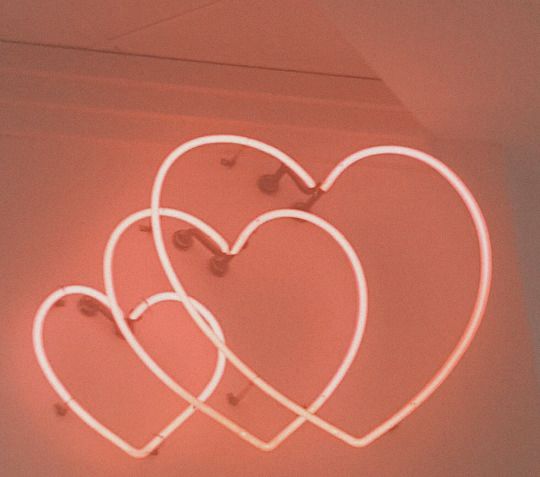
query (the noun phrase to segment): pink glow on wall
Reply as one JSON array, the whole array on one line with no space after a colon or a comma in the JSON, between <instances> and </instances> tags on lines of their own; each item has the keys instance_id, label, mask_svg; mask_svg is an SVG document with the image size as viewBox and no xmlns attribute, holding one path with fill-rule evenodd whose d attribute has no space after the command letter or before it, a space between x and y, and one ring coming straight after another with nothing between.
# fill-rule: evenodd
<instances>
[{"instance_id":1,"label":"pink glow on wall","mask_svg":"<svg viewBox=\"0 0 540 477\"><path fill-rule=\"evenodd\" d=\"M103 437L134 458L144 458L153 453L162 442L185 422L195 411L194 406L189 406L164 428L142 448L137 448L131 445L104 425L85 409L69 391L56 374L48 359L43 342L43 326L49 312L54 306L68 296L73 295L81 295L93 298L107 308L111 308L107 297L102 293L90 287L73 285L64 287L50 294L41 305L36 315L33 331L33 341L37 359L42 370L50 384L60 397L63 404L67 406L83 421ZM163 301L180 301L174 293L160 293L147 298L136 307L129 315L129 319L137 320L152 306ZM219 383L223 374L225 366L224 356L219 350L215 370L210 380L198 398L202 403L212 394ZM218 322L208 310L197 301L190 298L198 311L219 339L224 340L223 334Z\"/></svg>"},{"instance_id":2,"label":"pink glow on wall","mask_svg":"<svg viewBox=\"0 0 540 477\"><path fill-rule=\"evenodd\" d=\"M285 165L306 188L317 189L317 182L292 158L275 148L259 141L240 136L223 135L201 137L181 145L168 156L157 174L152 193L152 208L131 215L117 226L107 245L104 258L104 275L106 296L88 287L65 287L49 296L37 313L34 331L34 344L40 364L49 381L64 401L88 424L102 435L134 457L145 457L197 409L214 419L245 440L263 450L273 450L307 421L355 447L364 447L393 428L433 394L455 367L469 346L482 319L489 292L491 277L491 248L488 231L480 208L464 183L447 167L432 156L414 149L397 146L382 146L364 149L347 157L334 168L318 188L323 193L328 192L341 174L358 161L374 156L387 155L405 156L421 162L439 173L456 191L470 214L477 234L481 264L478 290L471 317L460 339L443 365L420 391L399 410L365 435L357 438L315 414L334 392L345 376L358 352L366 324L367 310L367 287L362 266L353 248L341 232L325 220L311 213L290 209L273 210L257 217L246 226L231 247L223 237L205 222L189 213L160 207L161 190L169 169L180 156L197 147L210 144L234 144L256 149L273 157ZM354 273L357 295L356 323L350 344L337 370L323 390L309 406L301 405L273 387L241 359L225 342L218 323L207 310L189 297L172 264L164 244L161 216L182 220L197 228L211 239L222 253L232 256L239 255L254 232L264 224L278 219L293 218L309 222L330 235L343 251ZM43 322L50 307L61 297L63 293L87 293L110 309L118 328L135 353L154 374L174 392L190 403L189 407L142 449L136 449L103 426L78 405L58 379L47 360L41 339ZM147 308L158 301L172 299L181 302L202 332L218 350L218 360L214 374L204 391L196 398L179 384L152 359L137 339L126 322L126 316L118 302L113 281L113 258L117 241L134 222L151 216L153 237L161 264L174 292L156 295L136 307L130 317L134 319ZM268 442L257 437L204 402L217 386L223 372L225 358L258 388L281 405L298 416Z\"/></svg>"}]
</instances>

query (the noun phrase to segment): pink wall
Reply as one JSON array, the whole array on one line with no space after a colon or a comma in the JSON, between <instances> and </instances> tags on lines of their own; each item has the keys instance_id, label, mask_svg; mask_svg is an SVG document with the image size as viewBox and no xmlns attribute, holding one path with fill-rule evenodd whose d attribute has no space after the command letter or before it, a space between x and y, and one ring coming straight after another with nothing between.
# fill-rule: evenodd
<instances>
[{"instance_id":1,"label":"pink wall","mask_svg":"<svg viewBox=\"0 0 540 477\"><path fill-rule=\"evenodd\" d=\"M19 133L8 122L2 143L3 269L4 332L0 336L2 387L0 393L0 438L5 443L0 462L4 475L84 476L153 475L241 476L462 475L535 475L535 454L540 434L537 387L532 363L530 335L521 304L521 290L499 150L485 145L446 143L427 138L421 129L406 129L386 115L375 131L361 125L346 127L348 106L336 105L343 122L328 118L333 127L323 128L313 108L295 115L293 126L284 112L265 123L264 112L253 110L256 121L224 119L227 114L237 119L248 101L238 93L238 107L208 118L172 119L178 133L159 131L166 118L141 117L132 129L134 114L119 109L109 113L106 131L88 119L89 108L58 114L25 127L28 111L44 112L36 100L9 106L20 113ZM477 196L492 232L494 260L493 288L484 324L462 363L434 397L394 431L367 448L354 450L307 424L274 453L262 454L201 415L196 415L164 445L158 457L135 462L108 444L71 414L59 419L51 407L57 399L39 370L31 345L32 316L45 295L62 284L79 283L102 288L101 257L109 233L121 218L148 205L152 177L164 156L178 143L198 135L218 132L247 134L281 147L321 179L344 155L366 146L397 141L433 152L458 172ZM370 309L365 340L351 372L319 414L358 435L369 430L414 393L432 375L459 338L473 301L479 262L471 223L457 197L441 179L410 162L386 158L353 168L313 210L347 234L365 267L370 293ZM300 402L311 400L328 378L343 352L352 329L354 292L346 262L330 240L307 225L286 221L263 228L223 280L207 273L208 253L199 246L184 254L170 248L176 266L185 270L191 292L217 315L229 344L263 375ZM125 437L140 445L185 405L145 370L104 319L81 317L72 298L65 309L56 309L46 327L46 342L54 365L81 402ZM246 150L231 171L218 163L232 148L215 146L193 153L191 159L175 166L164 192L164 204L200 215L231 240L251 217L267 209L287 206L302 197L288 179L274 199L261 194L255 185L259 175L275 170L275 162ZM141 340L182 384L196 392L210 375L216 353L178 307L164 305L152 311L136 331ZM167 289L148 235L133 229L120 245L117 268L121 302L128 309L147 294ZM210 403L264 438L271 437L293 417L255 390L235 409L226 404L226 393L243 388L246 380L230 367ZM176 224L165 222L165 229L171 234ZM288 103L283 97L275 97L276 104ZM372 107L375 117L383 108Z\"/></svg>"}]
</instances>

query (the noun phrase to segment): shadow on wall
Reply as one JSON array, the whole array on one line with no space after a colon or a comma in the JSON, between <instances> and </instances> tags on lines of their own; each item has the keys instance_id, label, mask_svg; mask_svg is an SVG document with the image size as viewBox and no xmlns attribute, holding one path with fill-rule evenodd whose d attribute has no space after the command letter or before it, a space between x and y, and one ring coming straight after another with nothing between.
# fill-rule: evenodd
<instances>
[{"instance_id":1,"label":"shadow on wall","mask_svg":"<svg viewBox=\"0 0 540 477\"><path fill-rule=\"evenodd\" d=\"M540 229L540 162L538 154L525 148L513 148L508 152L507 171L507 180L512 206L512 214L515 225L515 231L519 245L518 250L521 268L524 279L523 287L526 307L530 325L535 336L535 349L538 375L540 380L540 316L538 312L540 308L540 257L538 251L538 240Z\"/></svg>"}]
</instances>

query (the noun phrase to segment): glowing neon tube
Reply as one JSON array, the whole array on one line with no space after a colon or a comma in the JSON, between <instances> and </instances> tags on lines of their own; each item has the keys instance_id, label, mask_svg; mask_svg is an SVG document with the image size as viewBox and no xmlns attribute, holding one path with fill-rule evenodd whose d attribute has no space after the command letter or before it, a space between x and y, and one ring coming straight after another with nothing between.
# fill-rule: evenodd
<instances>
[{"instance_id":1,"label":"glowing neon tube","mask_svg":"<svg viewBox=\"0 0 540 477\"><path fill-rule=\"evenodd\" d=\"M258 217L249 223L240 234L233 246L229 247L221 235L205 223L190 214L172 209L158 209L159 215L176 218L184 221L206 233L218 246L223 253L234 255L239 253L251 235L261 226L270 221L283 218L294 218L304 220L322 229L334 239L344 252L352 268L358 293L358 299L355 326L349 347L339 367L323 390L308 408L312 412L316 412L332 394L342 380L357 354L365 328L367 316L367 286L361 264L352 247L340 232L324 220L312 214L296 210L278 210L269 212ZM113 277L113 259L116 246L123 233L135 222L150 215L152 210L145 210L135 213L120 222L111 235L107 244L104 256L104 276L105 288L116 324L128 343L146 366L165 384L173 391L192 405L256 447L265 450L273 450L271 446L208 405L197 399L171 378L142 347L123 318L116 296ZM251 380L271 390L270 394L279 398L280 394L259 377L227 348L223 348L236 360L236 364L242 366L242 371ZM201 319L195 308L191 305L196 314L191 316L220 350L225 344ZM301 408L304 413L293 420L284 430L288 436L306 421L307 409ZM178 295L178 299L185 300L185 295ZM183 303L189 311L188 300Z\"/></svg>"},{"instance_id":2,"label":"glowing neon tube","mask_svg":"<svg viewBox=\"0 0 540 477\"><path fill-rule=\"evenodd\" d=\"M364 436L356 437L331 424L314 414L315 410L310 406L307 410L280 393L263 380L211 332L189 301L185 301L186 308L196 323L217 348L221 350L232 364L260 389L288 409L354 447L366 446L398 424L434 393L455 367L469 346L481 322L486 306L490 288L492 267L489 234L482 212L472 194L460 178L444 164L430 155L414 149L398 146L379 146L354 153L339 163L322 183L321 190L328 191L343 172L349 167L366 158L386 154L402 156L418 160L436 171L453 187L465 204L472 218L479 244L481 268L477 295L470 319L458 343L442 366L421 390L399 410ZM164 245L160 219L160 200L163 184L168 172L177 159L189 151L206 144L229 143L251 147L271 155L289 167L307 187L313 187L315 181L297 163L284 153L268 145L252 139L239 136L225 135L199 137L183 144L171 152L162 164L155 178L151 199L153 237L158 255L164 270L173 288L180 298L187 296L185 289L172 267ZM272 450L298 427L286 428L270 441L259 447L265 450ZM156 373L161 380L176 392L176 384L161 373Z\"/></svg>"},{"instance_id":3,"label":"glowing neon tube","mask_svg":"<svg viewBox=\"0 0 540 477\"><path fill-rule=\"evenodd\" d=\"M58 377L52 367L45 352L43 341L43 329L44 323L51 308L61 299L67 296L77 294L89 296L109 308L109 301L104 294L90 287L75 285L64 287L51 293L40 306L35 316L33 328L33 338L34 350L39 364L47 380L64 403L85 423L103 437L132 457L137 458L144 458L150 454L195 412L194 406L189 406L174 419L146 444L140 448L134 447L104 425L85 409L71 394ZM141 302L130 314L131 319L136 320L152 305L166 301L182 302L175 293L168 292L154 295ZM211 396L221 379L225 368L225 359L223 353L218 351L216 366L211 379L197 398L203 402ZM203 305L192 298L189 299L215 334L224 342L223 333L218 323L212 315Z\"/></svg>"},{"instance_id":4,"label":"glowing neon tube","mask_svg":"<svg viewBox=\"0 0 540 477\"><path fill-rule=\"evenodd\" d=\"M479 242L481 264L479 288L470 320L459 342L443 365L429 382L401 409L369 433L361 437L355 437L320 418L314 414L341 380L358 349L352 354L350 348L340 368L325 389L329 394L322 393L306 410L269 385L237 357L225 344L215 331L205 323L200 311L188 299L184 304L194 321L219 350L251 381L267 394L299 416L269 442L263 442L180 387L156 365L136 341L130 342L130 331L116 302L110 303L115 321L130 345L144 362L165 384L192 404L193 409L198 408L249 442L264 450L272 450L307 420L353 446L359 447L367 445L399 423L431 395L445 380L469 346L482 319L488 297L491 278L491 248L486 224L480 209L473 196L464 184L451 170L434 158L417 150L396 146L381 146L360 151L348 157L337 165L319 187L323 191L328 191L337 179L346 169L362 159L382 154L398 154L416 159L431 167L444 177L458 193L472 217ZM187 300L187 295L171 266L169 271L160 252L160 246L168 262L164 246L159 215L168 215L159 206L160 193L167 171L177 158L189 150L204 144L229 143L250 146L272 155L290 168L309 187L315 187L315 181L297 164L282 152L259 141L237 136L209 136L188 142L172 152L161 167L154 184L151 214L156 249L178 300ZM229 253L238 253L242 248L243 243L256 228L266 221L284 217L294 217L310 221L309 217L325 222L321 219L305 212L284 210L264 214L246 227ZM213 239L223 252L227 249L225 240L219 244L220 236L200 220L190 216L199 228ZM112 286L112 255L108 259L111 263L111 289L108 293L112 301L114 290ZM53 372L50 377L46 374L52 385L59 383ZM106 430L97 428L98 433L111 440ZM72 409L77 409L77 403L73 401ZM123 441L116 443L121 449ZM357 258L352 249L353 259ZM89 418L88 423L95 424ZM349 257L354 269L353 260Z\"/></svg>"}]
</instances>

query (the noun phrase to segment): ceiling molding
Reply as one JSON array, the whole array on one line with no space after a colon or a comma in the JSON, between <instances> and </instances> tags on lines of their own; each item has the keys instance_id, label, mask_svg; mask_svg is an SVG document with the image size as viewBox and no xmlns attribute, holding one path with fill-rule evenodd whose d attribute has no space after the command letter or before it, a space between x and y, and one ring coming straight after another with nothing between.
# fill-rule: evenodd
<instances>
[{"instance_id":1,"label":"ceiling molding","mask_svg":"<svg viewBox=\"0 0 540 477\"><path fill-rule=\"evenodd\" d=\"M418 135L420 128L412 116L380 81L332 77L199 63L187 63L48 47L1 43L0 51L3 60L0 66L0 102L3 106L0 115L0 130L14 134L43 132L108 137L117 135L121 139L134 139L146 136L165 141L186 121L206 120L266 124L296 128L320 129L404 136Z\"/></svg>"}]
</instances>

